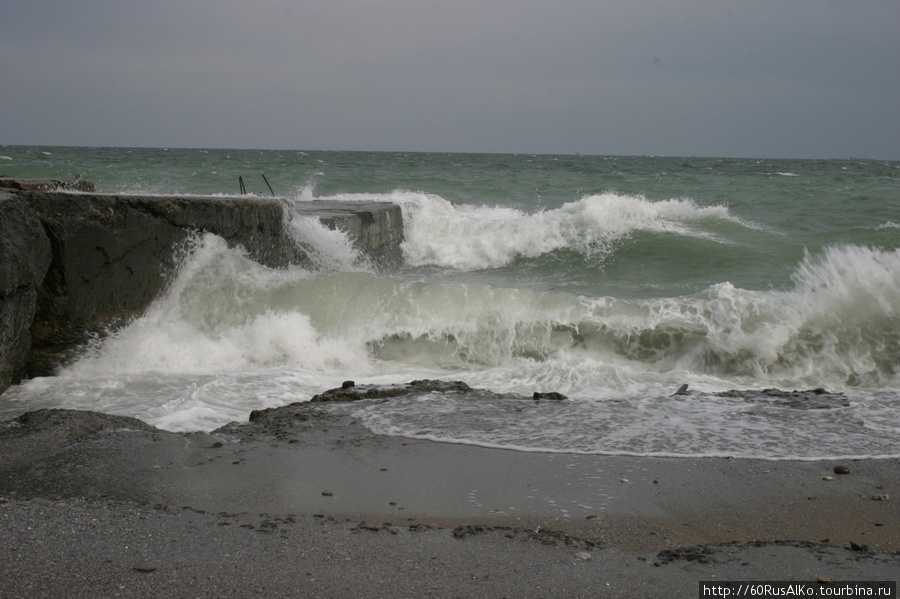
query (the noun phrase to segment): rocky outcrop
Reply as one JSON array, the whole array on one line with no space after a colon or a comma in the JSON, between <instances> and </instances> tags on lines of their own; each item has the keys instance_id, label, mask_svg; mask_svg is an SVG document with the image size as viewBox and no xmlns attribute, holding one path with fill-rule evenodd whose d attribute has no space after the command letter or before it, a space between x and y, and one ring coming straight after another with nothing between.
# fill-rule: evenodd
<instances>
[{"instance_id":1,"label":"rocky outcrop","mask_svg":"<svg viewBox=\"0 0 900 599\"><path fill-rule=\"evenodd\" d=\"M735 398L754 403L768 403L781 407L797 409L830 409L848 407L850 404L848 398L842 393L830 392L823 388L786 391L775 388L767 388L763 389L749 389L741 390L735 389L724 391L709 393L709 395L726 398ZM686 382L671 397L682 396L687 396L704 393L689 390Z\"/></svg>"},{"instance_id":2,"label":"rocky outcrop","mask_svg":"<svg viewBox=\"0 0 900 599\"><path fill-rule=\"evenodd\" d=\"M0 392L18 378L49 373L74 348L83 343L88 336L100 334L141 314L164 288L177 265L179 252L197 232L215 233L231 246L242 246L253 260L274 268L310 263L302 243L285 227L286 215L298 212L319 218L327 227L344 230L374 264L385 268L398 265L403 231L400 207L390 204L343 204L335 202L307 202L295 207L278 198L145 196L96 194L88 181L25 180L1 179L0 184L0 354ZM81 193L59 191L67 186Z\"/></svg>"},{"instance_id":3,"label":"rocky outcrop","mask_svg":"<svg viewBox=\"0 0 900 599\"><path fill-rule=\"evenodd\" d=\"M0 433L5 435L16 436L43 434L51 434L62 440L76 440L96 436L104 430L129 430L151 432L158 432L158 429L136 418L83 410L57 409L41 409L24 414L3 424Z\"/></svg>"},{"instance_id":4,"label":"rocky outcrop","mask_svg":"<svg viewBox=\"0 0 900 599\"><path fill-rule=\"evenodd\" d=\"M823 388L807 390L784 391L776 388L768 388L760 390L732 390L714 393L713 395L730 398L739 398L756 403L769 403L783 407L798 409L830 409L847 407L851 404L845 394L829 392Z\"/></svg>"},{"instance_id":5,"label":"rocky outcrop","mask_svg":"<svg viewBox=\"0 0 900 599\"><path fill-rule=\"evenodd\" d=\"M317 404L328 403L341 403L365 400L389 400L398 398L415 399L435 394L448 395L463 395L475 400L495 400L499 398L517 401L547 399L557 401L568 398L557 392L540 393L536 391L531 397L514 393L498 393L485 389L471 387L463 381L450 381L423 379L412 381L408 383L356 385L353 381L345 381L340 388L329 389L312 397L309 401L295 402L281 407L252 410L248 420L272 431L291 426L298 420L305 421Z\"/></svg>"},{"instance_id":6,"label":"rocky outcrop","mask_svg":"<svg viewBox=\"0 0 900 599\"><path fill-rule=\"evenodd\" d=\"M429 393L454 394L464 393L471 394L475 392L469 385L461 381L425 380L415 380L405 384L383 385L365 385L357 386L350 381L345 382L342 387L328 390L311 398L311 403L356 401L366 399L384 399Z\"/></svg>"}]
</instances>

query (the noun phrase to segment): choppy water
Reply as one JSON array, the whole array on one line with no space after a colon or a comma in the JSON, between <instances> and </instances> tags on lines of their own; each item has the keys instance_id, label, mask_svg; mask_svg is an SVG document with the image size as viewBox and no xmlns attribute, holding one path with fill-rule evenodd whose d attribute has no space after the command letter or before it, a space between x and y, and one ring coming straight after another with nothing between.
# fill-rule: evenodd
<instances>
[{"instance_id":1,"label":"choppy water","mask_svg":"<svg viewBox=\"0 0 900 599\"><path fill-rule=\"evenodd\" d=\"M232 420L244 420L250 410L304 400L349 378L361 383L394 383L420 378L456 379L501 392L561 391L572 399L558 404L439 396L331 408L352 411L369 427L381 433L526 450L651 455L716 455L794 458L900 455L900 162L622 157L0 147L0 174L24 177L83 175L107 192L235 194L240 174L252 194L269 195L262 174L278 194L299 202L329 199L396 202L403 208L406 231L403 268L393 273L375 273L342 236L298 216L288 226L319 249L317 271L265 269L210 235L198 240L171 290L140 319L98 345L58 376L29 381L0 396L0 417L36 407L75 407L132 415L171 430L211 429ZM804 407L766 398L724 398L712 392L770 387L789 390L822 387L844 395L847 401ZM683 382L691 385L692 395L670 397Z\"/></svg>"}]
</instances>

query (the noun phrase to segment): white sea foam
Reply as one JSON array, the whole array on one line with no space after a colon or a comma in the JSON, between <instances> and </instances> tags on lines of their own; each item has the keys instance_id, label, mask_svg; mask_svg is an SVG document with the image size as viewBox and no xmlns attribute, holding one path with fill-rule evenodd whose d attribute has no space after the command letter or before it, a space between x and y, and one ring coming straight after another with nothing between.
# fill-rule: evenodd
<instances>
[{"instance_id":1,"label":"white sea foam","mask_svg":"<svg viewBox=\"0 0 900 599\"><path fill-rule=\"evenodd\" d=\"M857 401L827 409L807 409L697 393L677 397L655 394L628 400L596 400L574 399L564 402L534 402L527 399L495 399L436 396L379 403L363 403L351 407L353 414L375 433L522 451L669 457L687 456L756 458L761 459L816 459L887 458L900 456L895 440L900 427L890 427L890 418L896 414L897 402L883 415L871 402ZM873 436L875 418L890 429Z\"/></svg>"},{"instance_id":2,"label":"white sea foam","mask_svg":"<svg viewBox=\"0 0 900 599\"><path fill-rule=\"evenodd\" d=\"M558 208L528 213L511 207L456 204L434 194L406 191L396 191L389 194L344 194L330 198L345 201L389 201L399 204L403 210L405 227L404 260L411 266L433 266L463 270L493 269L505 266L520 258L533 258L561 250L570 250L601 261L615 251L618 244L640 231L668 233L713 239L718 238L702 226L705 221L738 221L722 206L701 207L689 199L650 201L643 197L610 193L587 196Z\"/></svg>"},{"instance_id":3,"label":"white sea foam","mask_svg":"<svg viewBox=\"0 0 900 599\"><path fill-rule=\"evenodd\" d=\"M57 377L37 379L3 394L7 412L26 400L29 407L74 407L132 415L172 430L210 429L245 417L250 410L302 401L349 378L365 382L394 382L426 377L462 379L474 386L529 396L535 391L559 390L572 398L565 408L535 407L529 402L470 402L464 398L434 398L407 406L402 399L359 409L364 422L378 432L528 450L665 455L737 455L776 458L791 457L887 455L897 434L900 340L900 253L844 245L805 258L796 270L792 290L750 291L722 282L691 296L633 301L455 283L439 284L357 271L272 270L262 266L208 234L190 252L172 286L145 315L108 338ZM825 386L850 398L850 406L800 411L702 394L733 388L772 387L789 389ZM673 399L667 396L685 381L701 394Z\"/></svg>"},{"instance_id":4,"label":"white sea foam","mask_svg":"<svg viewBox=\"0 0 900 599\"><path fill-rule=\"evenodd\" d=\"M518 314L500 327L506 334L494 337L530 350L512 350L488 367L463 374L471 385L529 396L533 391L560 390L574 399L563 407L512 400L435 397L360 407L354 414L378 433L522 450L669 456L674 455L740 456L773 459L897 457L898 367L900 360L900 253L848 246L832 248L819 256L807 256L796 272L793 291L749 292L723 282L696 296L628 303L608 299L584 301L586 312L555 313L557 324L573 317L579 322L567 330L536 326L549 314ZM847 401L832 401L831 408L807 408L763 399L713 397L708 393L733 388L810 388L824 385L847 395ZM687 381L699 394L672 398L659 389L672 390ZM477 331L452 336L457 343L472 343Z\"/></svg>"},{"instance_id":5,"label":"white sea foam","mask_svg":"<svg viewBox=\"0 0 900 599\"><path fill-rule=\"evenodd\" d=\"M307 216L294 216L287 225L297 243L305 248L309 256L318 268L331 271L344 272L357 270L366 271L372 269L366 257L359 252L345 234L340 231L329 229L318 218Z\"/></svg>"}]
</instances>

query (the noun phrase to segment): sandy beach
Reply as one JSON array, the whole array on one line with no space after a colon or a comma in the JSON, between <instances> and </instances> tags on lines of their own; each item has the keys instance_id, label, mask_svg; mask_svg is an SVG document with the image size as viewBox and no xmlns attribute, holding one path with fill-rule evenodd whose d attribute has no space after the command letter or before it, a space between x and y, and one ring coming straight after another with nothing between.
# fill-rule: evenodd
<instances>
[{"instance_id":1,"label":"sandy beach","mask_svg":"<svg viewBox=\"0 0 900 599\"><path fill-rule=\"evenodd\" d=\"M861 460L844 462L649 458L516 452L374 435L345 414L312 404L297 404L266 413L252 423L230 425L212 433L177 434L158 430L135 419L61 410L35 412L0 425L0 574L5 597L696 597L700 580L897 580L900 576L900 460Z\"/></svg>"}]
</instances>

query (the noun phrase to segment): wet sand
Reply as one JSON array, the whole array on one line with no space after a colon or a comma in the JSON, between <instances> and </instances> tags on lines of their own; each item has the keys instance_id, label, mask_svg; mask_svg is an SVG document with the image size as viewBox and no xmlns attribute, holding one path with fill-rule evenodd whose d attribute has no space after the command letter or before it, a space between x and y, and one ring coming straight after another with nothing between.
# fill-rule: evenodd
<instances>
[{"instance_id":1,"label":"wet sand","mask_svg":"<svg viewBox=\"0 0 900 599\"><path fill-rule=\"evenodd\" d=\"M0 425L0 575L5 595L23 597L80 596L171 597L653 597L696 596L701 580L897 580L900 576L900 460L860 460L841 463L728 459L666 459L515 452L376 436L339 411L307 404L278 409L249 424L232 425L210 434L177 434L156 430L138 421L83 412L49 411ZM833 473L837 465L849 467L848 474Z\"/></svg>"}]
</instances>

